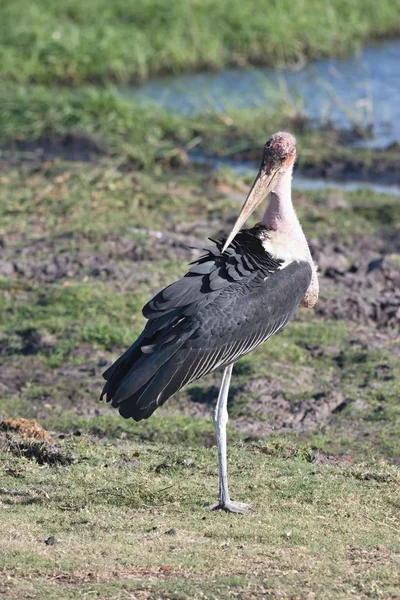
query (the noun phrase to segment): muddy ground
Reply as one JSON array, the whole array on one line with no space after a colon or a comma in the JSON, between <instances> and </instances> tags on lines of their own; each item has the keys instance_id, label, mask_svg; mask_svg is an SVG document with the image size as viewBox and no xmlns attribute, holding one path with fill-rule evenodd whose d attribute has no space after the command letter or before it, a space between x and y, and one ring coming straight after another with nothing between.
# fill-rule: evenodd
<instances>
[{"instance_id":1,"label":"muddy ground","mask_svg":"<svg viewBox=\"0 0 400 600\"><path fill-rule=\"evenodd\" d=\"M97 241L85 233L40 231L30 232L4 231L0 237L0 276L14 283L17 293L31 284L38 286L70 286L74 281L105 282L127 296L145 285L154 292L169 280L159 259L179 262L183 274L186 264L195 258L208 236L222 234L220 218L206 215L167 224L165 229L132 228L124 235L108 232ZM357 328L357 334L348 342L352 350L378 352L389 347L399 358L400 312L400 232L391 226L399 209L391 205L382 208L370 207L371 218L379 221L382 230L376 234L348 233L345 239L332 228L319 238L311 236L310 247L320 272L321 298L315 310L316 321L343 322ZM315 382L322 374L306 366L293 382L282 376L278 362L270 374L253 369L247 363L238 365L239 381L234 381L230 400L233 426L247 436L258 437L278 431L303 432L334 422L336 416L350 405L361 410L367 407L365 401L341 388L340 371L346 361L341 345L302 341L300 345L310 357L334 366L320 386ZM110 414L109 407L97 402L102 383L101 373L124 347L116 346L103 348L83 343L74 348L62 364L50 367L45 359L57 350L58 336L34 325L0 333L0 393L4 398L23 396L29 388L31 416L45 420L50 411L71 410L78 415L89 417ZM168 403L167 409L195 417L209 417L217 394L220 372L207 377L203 383L194 384ZM392 366L383 361L363 379L363 387L374 389L376 378L391 382L396 376ZM326 210L338 213L350 207L348 199L328 197L325 203ZM240 195L228 185L218 185L227 196ZM299 385L303 394L295 396Z\"/></svg>"}]
</instances>

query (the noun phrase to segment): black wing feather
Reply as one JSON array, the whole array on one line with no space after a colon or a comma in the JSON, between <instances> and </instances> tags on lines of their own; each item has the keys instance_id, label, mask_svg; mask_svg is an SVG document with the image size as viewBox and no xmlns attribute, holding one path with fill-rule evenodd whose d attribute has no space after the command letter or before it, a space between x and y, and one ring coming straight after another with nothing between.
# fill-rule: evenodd
<instances>
[{"instance_id":1,"label":"black wing feather","mask_svg":"<svg viewBox=\"0 0 400 600\"><path fill-rule=\"evenodd\" d=\"M139 420L147 418L174 393L190 382L220 367L234 362L284 327L292 317L307 289L311 279L311 267L306 263L292 263L283 269L281 261L275 259L264 250L260 238L266 229L258 227L241 231L225 253L221 254L223 241L219 241L196 261L185 276L158 293L143 309L143 314L149 321L138 339L103 375L106 380L102 395L119 409L121 415Z\"/></svg>"}]
</instances>

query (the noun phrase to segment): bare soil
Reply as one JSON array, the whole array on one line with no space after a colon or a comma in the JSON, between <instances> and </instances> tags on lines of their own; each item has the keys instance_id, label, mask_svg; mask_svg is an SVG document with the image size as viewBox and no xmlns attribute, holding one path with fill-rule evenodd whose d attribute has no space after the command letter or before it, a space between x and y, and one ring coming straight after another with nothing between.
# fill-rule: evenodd
<instances>
[{"instance_id":1,"label":"bare soil","mask_svg":"<svg viewBox=\"0 0 400 600\"><path fill-rule=\"evenodd\" d=\"M81 251L71 246L68 236L25 241L21 238L3 239L3 257L0 263L0 274L19 280L52 283L73 278L109 279L128 290L145 282L156 288L160 283L156 270L148 267L161 256L181 260L183 266L199 253L193 247L201 248L205 241L199 237L214 228L216 223L198 222L196 236L180 231L159 232L148 230L137 231L142 237L141 241L121 237L106 236L100 243L92 243L90 250ZM311 243L311 249L320 270L322 296L315 310L321 319L339 319L361 324L358 344L379 349L400 333L400 263L391 257L400 250L400 237L380 238L364 236L352 236L347 245L339 244L333 235ZM110 352L93 350L89 345L75 348L73 358L79 363L48 369L35 355L53 351L56 341L45 332L30 328L15 332L19 340L10 344L7 336L0 337L0 354L4 359L0 367L0 392L8 396L17 395L28 385L39 386L40 392L31 399L38 419L47 414L50 409L68 408L79 415L92 416L109 413L109 407L96 402L101 384L101 373L113 357ZM344 396L337 388L337 381L332 377L327 390L316 394L311 388L307 399L293 400L292 394L287 394L287 383L280 382L279 377L248 377L247 383L232 388L232 404L250 398L243 411L237 410L233 417L233 424L250 437L260 437L272 431L304 431L330 421L333 416L355 400ZM220 376L218 372L207 377L205 388L194 385L171 402L177 410L195 416L209 416L217 394ZM311 345L307 349L312 355L333 357L340 369L341 348ZM392 373L386 373L382 365L382 376L392 377ZM82 244L88 244L90 240L82 239ZM293 390L299 382L293 381Z\"/></svg>"},{"instance_id":2,"label":"bare soil","mask_svg":"<svg viewBox=\"0 0 400 600\"><path fill-rule=\"evenodd\" d=\"M400 262L390 255L400 252L400 240L396 237L386 240L380 240L376 238L355 238L351 247L346 247L330 239L311 243L311 249L323 277L322 285L326 292L325 297L316 305L316 312L323 317L331 319L344 319L366 325L372 325L381 330L386 329L389 334L397 335L400 330Z\"/></svg>"}]
</instances>

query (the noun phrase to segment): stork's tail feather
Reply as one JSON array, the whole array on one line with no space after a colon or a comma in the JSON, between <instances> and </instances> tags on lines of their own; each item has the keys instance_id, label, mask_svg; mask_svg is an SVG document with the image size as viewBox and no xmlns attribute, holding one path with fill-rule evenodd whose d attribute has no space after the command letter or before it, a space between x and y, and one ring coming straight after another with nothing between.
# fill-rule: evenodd
<instances>
[{"instance_id":1,"label":"stork's tail feather","mask_svg":"<svg viewBox=\"0 0 400 600\"><path fill-rule=\"evenodd\" d=\"M155 410L184 385L187 373L184 367L184 359L186 355L184 352L178 352L179 346L173 353L169 347L168 351L148 355L137 352L135 357L127 357L126 361L119 363L116 368L110 367L102 376L107 379L100 397L106 396L107 401L111 401L112 406L119 409L120 414L125 418L132 418L136 421L149 418Z\"/></svg>"}]
</instances>

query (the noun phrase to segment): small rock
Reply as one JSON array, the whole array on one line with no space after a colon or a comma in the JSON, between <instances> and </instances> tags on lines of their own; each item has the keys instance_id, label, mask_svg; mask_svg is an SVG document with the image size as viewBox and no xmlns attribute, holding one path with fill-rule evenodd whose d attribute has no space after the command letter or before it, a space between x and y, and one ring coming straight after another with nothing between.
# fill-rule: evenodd
<instances>
[{"instance_id":1,"label":"small rock","mask_svg":"<svg viewBox=\"0 0 400 600\"><path fill-rule=\"evenodd\" d=\"M59 540L54 536L51 536L44 540L44 543L49 546L53 546L57 544L58 544Z\"/></svg>"},{"instance_id":2,"label":"small rock","mask_svg":"<svg viewBox=\"0 0 400 600\"><path fill-rule=\"evenodd\" d=\"M124 459L122 460L117 461L116 466L126 468L133 468L131 469L137 468L141 465L140 464L139 460L135 459L129 460Z\"/></svg>"},{"instance_id":3,"label":"small rock","mask_svg":"<svg viewBox=\"0 0 400 600\"><path fill-rule=\"evenodd\" d=\"M155 468L155 472L158 473L160 473L167 470L171 468L171 465L167 463L161 463Z\"/></svg>"},{"instance_id":4,"label":"small rock","mask_svg":"<svg viewBox=\"0 0 400 600\"><path fill-rule=\"evenodd\" d=\"M176 530L173 528L170 529L166 531L165 532L166 535L170 535L172 536L176 535Z\"/></svg>"},{"instance_id":5,"label":"small rock","mask_svg":"<svg viewBox=\"0 0 400 600\"><path fill-rule=\"evenodd\" d=\"M368 274L377 269L381 269L383 265L384 259L384 257L380 257L370 261L367 266L367 274Z\"/></svg>"},{"instance_id":6,"label":"small rock","mask_svg":"<svg viewBox=\"0 0 400 600\"><path fill-rule=\"evenodd\" d=\"M3 260L0 260L0 275L3 276L9 276L13 274L15 270L12 262Z\"/></svg>"}]
</instances>

